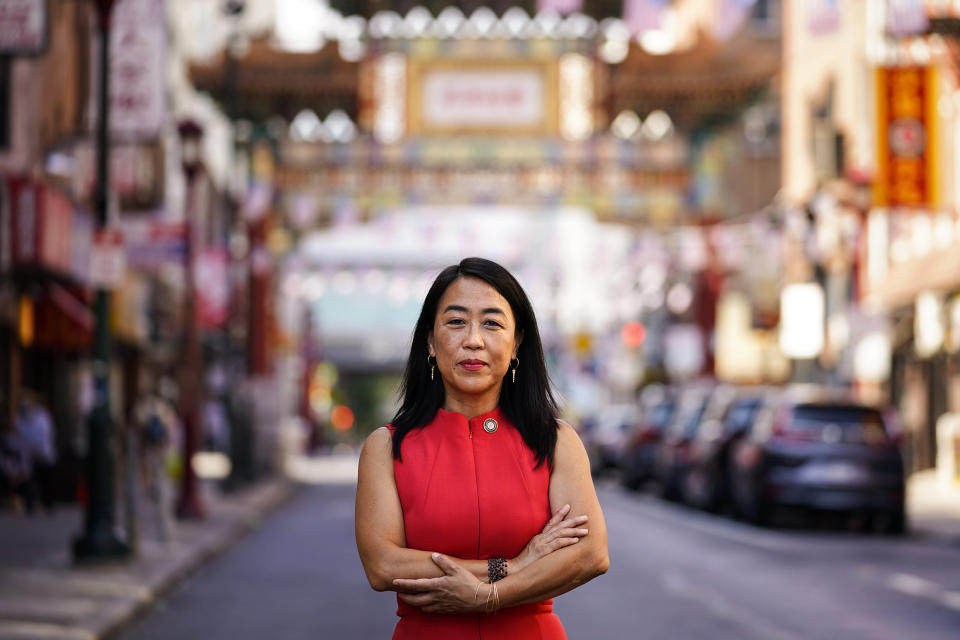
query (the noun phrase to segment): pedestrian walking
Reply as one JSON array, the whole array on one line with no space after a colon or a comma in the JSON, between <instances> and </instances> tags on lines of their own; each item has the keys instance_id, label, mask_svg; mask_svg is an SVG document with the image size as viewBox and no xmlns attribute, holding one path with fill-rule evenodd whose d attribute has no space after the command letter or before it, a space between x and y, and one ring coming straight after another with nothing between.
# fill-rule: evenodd
<instances>
[{"instance_id":1,"label":"pedestrian walking","mask_svg":"<svg viewBox=\"0 0 960 640\"><path fill-rule=\"evenodd\" d=\"M55 499L55 467L57 459L54 424L50 413L39 397L31 389L23 389L15 421L15 427L23 453L28 463L26 486L23 492L27 513L34 513L38 501L48 513L53 511Z\"/></svg>"},{"instance_id":2,"label":"pedestrian walking","mask_svg":"<svg viewBox=\"0 0 960 640\"><path fill-rule=\"evenodd\" d=\"M13 429L0 430L0 508L11 508L18 511L24 507L29 490L29 482L31 471L31 466L19 433Z\"/></svg>"},{"instance_id":3,"label":"pedestrian walking","mask_svg":"<svg viewBox=\"0 0 960 640\"><path fill-rule=\"evenodd\" d=\"M440 272L427 294L414 333L403 382L401 407L389 426L375 431L366 441L360 459L355 518L357 545L369 582L374 589L397 591L399 620L394 639L560 639L567 638L549 600L605 572L609 564L604 518L593 486L585 450L572 426L557 420L557 408L551 392L533 308L516 279L499 264L480 258L469 258Z\"/></svg>"},{"instance_id":4,"label":"pedestrian walking","mask_svg":"<svg viewBox=\"0 0 960 640\"><path fill-rule=\"evenodd\" d=\"M172 538L171 490L167 469L167 458L171 448L171 443L178 428L178 419L175 411L170 403L160 396L148 393L138 401L135 411L135 416L140 443L141 463L146 493L158 525L158 533L161 541L166 542Z\"/></svg>"}]
</instances>

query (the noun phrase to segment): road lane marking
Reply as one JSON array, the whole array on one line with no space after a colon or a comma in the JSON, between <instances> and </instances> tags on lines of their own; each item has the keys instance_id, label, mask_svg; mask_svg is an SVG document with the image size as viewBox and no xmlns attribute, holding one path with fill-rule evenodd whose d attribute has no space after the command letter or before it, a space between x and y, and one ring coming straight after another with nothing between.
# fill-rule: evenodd
<instances>
[{"instance_id":1,"label":"road lane marking","mask_svg":"<svg viewBox=\"0 0 960 640\"><path fill-rule=\"evenodd\" d=\"M940 586L933 582L910 574L897 573L889 577L886 584L891 588L902 593L919 597L929 597L940 592Z\"/></svg>"},{"instance_id":2,"label":"road lane marking","mask_svg":"<svg viewBox=\"0 0 960 640\"><path fill-rule=\"evenodd\" d=\"M681 574L671 572L662 574L661 580L666 591L676 596L687 598L701 605L718 617L731 621L742 627L748 628L755 637L767 640L803 640L801 636L793 634L758 616L752 611L738 607L717 593L706 588L701 585L694 585Z\"/></svg>"},{"instance_id":3,"label":"road lane marking","mask_svg":"<svg viewBox=\"0 0 960 640\"><path fill-rule=\"evenodd\" d=\"M954 610L960 611L960 592L945 592L940 595L940 603L945 606Z\"/></svg>"},{"instance_id":4,"label":"road lane marking","mask_svg":"<svg viewBox=\"0 0 960 640\"><path fill-rule=\"evenodd\" d=\"M935 582L909 574L898 573L890 576L887 581L888 587L905 594L930 600L937 604L956 611L960 611L960 592L948 591Z\"/></svg>"}]
</instances>

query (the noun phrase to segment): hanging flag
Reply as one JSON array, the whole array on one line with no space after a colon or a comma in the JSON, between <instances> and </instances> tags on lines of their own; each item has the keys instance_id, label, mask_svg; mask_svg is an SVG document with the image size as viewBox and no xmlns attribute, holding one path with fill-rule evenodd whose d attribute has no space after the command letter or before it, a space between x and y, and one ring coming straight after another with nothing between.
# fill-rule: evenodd
<instances>
[{"instance_id":1,"label":"hanging flag","mask_svg":"<svg viewBox=\"0 0 960 640\"><path fill-rule=\"evenodd\" d=\"M755 0L716 0L717 11L712 30L714 36L719 40L725 40L734 34L748 17L755 3Z\"/></svg>"},{"instance_id":2,"label":"hanging flag","mask_svg":"<svg viewBox=\"0 0 960 640\"><path fill-rule=\"evenodd\" d=\"M553 11L563 15L572 13L581 10L583 4L582 0L537 0L537 11Z\"/></svg>"},{"instance_id":3,"label":"hanging flag","mask_svg":"<svg viewBox=\"0 0 960 640\"><path fill-rule=\"evenodd\" d=\"M622 12L622 16L631 34L635 35L648 30L658 29L661 25L664 10L668 4L668 0L624 0Z\"/></svg>"}]
</instances>

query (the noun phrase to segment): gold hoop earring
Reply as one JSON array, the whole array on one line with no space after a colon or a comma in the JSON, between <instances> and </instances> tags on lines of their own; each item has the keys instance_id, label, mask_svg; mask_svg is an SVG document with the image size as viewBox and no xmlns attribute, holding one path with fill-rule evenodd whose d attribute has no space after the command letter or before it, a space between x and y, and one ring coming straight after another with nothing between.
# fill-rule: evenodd
<instances>
[{"instance_id":1,"label":"gold hoop earring","mask_svg":"<svg viewBox=\"0 0 960 640\"><path fill-rule=\"evenodd\" d=\"M519 366L519 359L520 358L516 357L511 360L511 363L516 362L511 370L512 378L512 383L516 383L516 373L517 369Z\"/></svg>"},{"instance_id":2,"label":"gold hoop earring","mask_svg":"<svg viewBox=\"0 0 960 640\"><path fill-rule=\"evenodd\" d=\"M427 361L430 366L430 378L432 382L435 378L434 377L434 371L436 364L436 358L430 354L428 354ZM431 358L433 358L433 362L431 362Z\"/></svg>"}]
</instances>

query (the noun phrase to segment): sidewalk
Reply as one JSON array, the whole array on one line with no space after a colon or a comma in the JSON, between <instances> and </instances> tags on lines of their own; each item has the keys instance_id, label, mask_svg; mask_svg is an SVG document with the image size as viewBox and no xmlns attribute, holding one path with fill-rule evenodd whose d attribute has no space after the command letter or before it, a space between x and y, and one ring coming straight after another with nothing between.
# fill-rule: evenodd
<instances>
[{"instance_id":1,"label":"sidewalk","mask_svg":"<svg viewBox=\"0 0 960 640\"><path fill-rule=\"evenodd\" d=\"M21 640L34 639L96 640L107 636L131 620L209 559L226 549L293 493L294 485L284 478L265 482L236 494L222 495L210 491L206 497L207 517L200 521L175 523L171 541L164 543L159 540L159 529L147 514L142 514L139 551L134 559L124 564L92 568L72 566L69 549L71 539L82 530L83 511L77 506L63 507L52 515L39 514L32 517L0 511L0 640Z\"/></svg>"},{"instance_id":2,"label":"sidewalk","mask_svg":"<svg viewBox=\"0 0 960 640\"><path fill-rule=\"evenodd\" d=\"M935 469L915 473L908 478L906 496L907 500L908 526L913 533L923 537L937 538L960 546L960 484L947 485L937 479Z\"/></svg>"}]
</instances>

